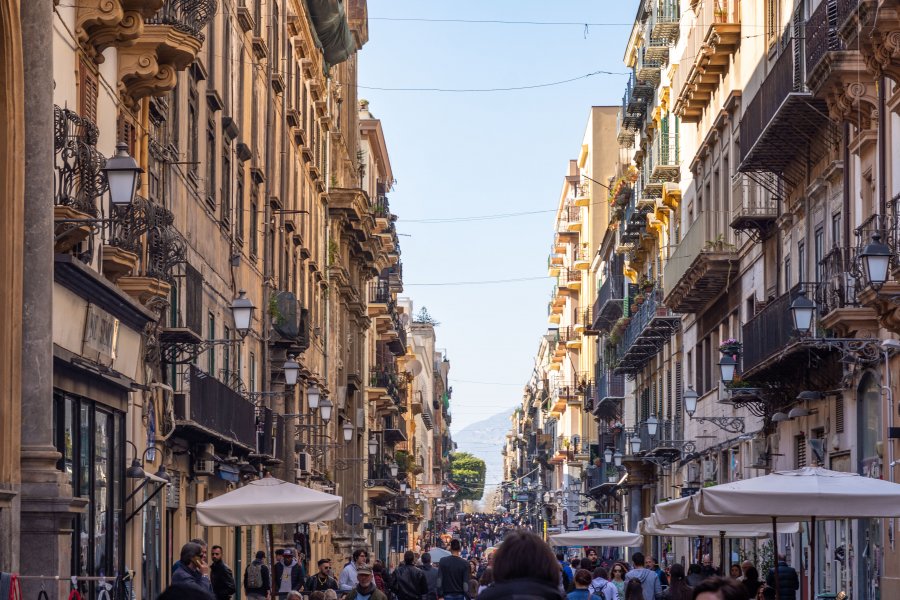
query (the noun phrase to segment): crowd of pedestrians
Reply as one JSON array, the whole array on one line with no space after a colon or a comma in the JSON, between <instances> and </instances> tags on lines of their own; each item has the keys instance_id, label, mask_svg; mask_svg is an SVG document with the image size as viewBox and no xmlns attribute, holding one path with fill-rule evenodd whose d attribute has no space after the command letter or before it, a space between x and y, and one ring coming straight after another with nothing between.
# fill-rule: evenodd
<instances>
[{"instance_id":1,"label":"crowd of pedestrians","mask_svg":"<svg viewBox=\"0 0 900 600\"><path fill-rule=\"evenodd\" d=\"M629 561L615 560L608 554L601 559L593 548L587 548L584 556L567 558L563 552L554 555L549 545L527 528L516 528L514 523L483 515L470 515L448 530L449 539L440 538L451 554L434 563L427 547L424 552L406 551L401 564L391 570L379 560L371 561L366 549L357 549L335 576L330 558L319 559L315 574L307 574L303 559L291 548L278 551L271 567L267 564L265 551L259 551L243 572L242 584L247 600L488 600L766 600L776 597L775 569L770 569L764 579L750 561L732 564L724 577L706 555L698 564L661 566L655 558L633 551ZM221 546L212 546L208 564L206 542L196 538L183 546L179 560L172 566L172 584L158 600L231 600L237 588L234 573L224 561ZM800 582L797 573L779 554L777 564L777 586L782 600L796 600Z\"/></svg>"}]
</instances>

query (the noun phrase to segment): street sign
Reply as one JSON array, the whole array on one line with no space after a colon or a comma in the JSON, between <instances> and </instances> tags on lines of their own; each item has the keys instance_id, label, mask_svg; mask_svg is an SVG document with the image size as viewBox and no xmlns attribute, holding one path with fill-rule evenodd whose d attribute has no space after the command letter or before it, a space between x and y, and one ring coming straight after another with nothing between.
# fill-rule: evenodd
<instances>
[{"instance_id":1,"label":"street sign","mask_svg":"<svg viewBox=\"0 0 900 600\"><path fill-rule=\"evenodd\" d=\"M343 518L346 524L355 527L362 523L363 517L363 509L357 504L351 504L345 507Z\"/></svg>"}]
</instances>

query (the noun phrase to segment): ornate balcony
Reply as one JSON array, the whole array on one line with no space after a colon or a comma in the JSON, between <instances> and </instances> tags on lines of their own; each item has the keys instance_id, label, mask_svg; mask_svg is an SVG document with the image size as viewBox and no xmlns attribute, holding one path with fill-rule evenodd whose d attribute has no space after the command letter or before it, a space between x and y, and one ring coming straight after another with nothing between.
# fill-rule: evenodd
<instances>
[{"instance_id":1,"label":"ornate balcony","mask_svg":"<svg viewBox=\"0 0 900 600\"><path fill-rule=\"evenodd\" d=\"M575 269L565 269L561 271L558 279L561 292L565 295L576 296L581 289L582 281L582 272Z\"/></svg>"},{"instance_id":2,"label":"ornate balcony","mask_svg":"<svg viewBox=\"0 0 900 600\"><path fill-rule=\"evenodd\" d=\"M55 106L54 111L55 134L54 139L55 167L54 212L56 219L89 219L99 216L98 201L108 188L102 169L106 163L106 159L96 148L100 132L93 122L80 116L73 111ZM60 253L74 253L81 261L90 262L93 252L92 225L85 223L68 222L56 225L55 252Z\"/></svg>"},{"instance_id":3,"label":"ornate balcony","mask_svg":"<svg viewBox=\"0 0 900 600\"><path fill-rule=\"evenodd\" d=\"M858 50L856 44L848 45L839 33L841 24L847 20L853 3L846 0L823 0L809 18L805 26L805 45L807 81L811 92L828 103L829 115L836 121L850 121L863 130L871 127L878 104L877 81L868 71L866 58ZM863 38L868 39L874 36L864 34Z\"/></svg>"},{"instance_id":4,"label":"ornate balcony","mask_svg":"<svg viewBox=\"0 0 900 600\"><path fill-rule=\"evenodd\" d=\"M608 422L620 420L625 391L625 376L620 374L615 374L604 368L600 368L593 394L595 399L593 403L592 412L597 419Z\"/></svg>"},{"instance_id":5,"label":"ornate balcony","mask_svg":"<svg viewBox=\"0 0 900 600\"><path fill-rule=\"evenodd\" d=\"M741 33L739 0L718 0L714 2L707 0L700 5L695 24L690 29L682 60L678 67L673 82L674 110L685 122L698 122L710 101L714 91L719 87L721 78L729 69L732 57L739 46Z\"/></svg>"},{"instance_id":6,"label":"ornate balcony","mask_svg":"<svg viewBox=\"0 0 900 600\"><path fill-rule=\"evenodd\" d=\"M592 310L594 320L592 328L597 331L607 331L622 314L623 300L625 296L625 278L621 271L622 260L617 256L617 260L613 259L614 266L610 269L610 273L599 288ZM618 272L615 267L617 263L619 267Z\"/></svg>"},{"instance_id":7,"label":"ornate balcony","mask_svg":"<svg viewBox=\"0 0 900 600\"><path fill-rule=\"evenodd\" d=\"M548 275L552 277L558 276L560 272L560 268L564 265L564 254L553 252L553 248L548 256Z\"/></svg>"},{"instance_id":8,"label":"ornate balcony","mask_svg":"<svg viewBox=\"0 0 900 600\"><path fill-rule=\"evenodd\" d=\"M388 315L388 306L392 301L392 296L390 287L387 281L379 277L368 283L368 313L370 318L375 318Z\"/></svg>"},{"instance_id":9,"label":"ornate balcony","mask_svg":"<svg viewBox=\"0 0 900 600\"><path fill-rule=\"evenodd\" d=\"M177 436L198 443L211 442L217 444L223 450L233 445L248 451L256 451L256 416L253 404L224 383L190 364L189 379L190 387L188 392L176 394L174 403L175 431Z\"/></svg>"},{"instance_id":10,"label":"ornate balcony","mask_svg":"<svg viewBox=\"0 0 900 600\"><path fill-rule=\"evenodd\" d=\"M664 125L656 135L652 147L652 169L650 176L654 181L667 182L680 182L680 153L678 123L677 118L671 124L667 118L662 121Z\"/></svg>"},{"instance_id":11,"label":"ornate balcony","mask_svg":"<svg viewBox=\"0 0 900 600\"><path fill-rule=\"evenodd\" d=\"M659 353L664 345L680 326L681 319L662 304L662 288L658 285L647 293L645 300L635 314L631 316L620 341L616 347L616 363L613 373L620 374L637 373L652 357Z\"/></svg>"},{"instance_id":12,"label":"ornate balcony","mask_svg":"<svg viewBox=\"0 0 900 600\"><path fill-rule=\"evenodd\" d=\"M133 105L139 99L147 96L164 94L175 87L177 72L184 70L195 60L204 40L203 30L215 14L218 4L217 0L165 0L160 11L144 20L143 31L129 46L120 48L118 60L119 79L124 87L123 98L127 104Z\"/></svg>"},{"instance_id":13,"label":"ornate balcony","mask_svg":"<svg viewBox=\"0 0 900 600\"><path fill-rule=\"evenodd\" d=\"M846 256L843 248L835 247L824 257L819 266L820 281L817 286L815 299L820 315L818 322L822 328L833 330L839 337L864 337L877 334L878 324L876 311L859 303L857 296L858 280L855 276L855 265L858 248L850 249Z\"/></svg>"},{"instance_id":14,"label":"ornate balcony","mask_svg":"<svg viewBox=\"0 0 900 600\"><path fill-rule=\"evenodd\" d=\"M85 0L77 4L75 33L78 40L89 56L98 64L104 61L103 50L113 46L124 46L130 44L141 35L145 18L151 17L163 5L163 0Z\"/></svg>"},{"instance_id":15,"label":"ornate balcony","mask_svg":"<svg viewBox=\"0 0 900 600\"><path fill-rule=\"evenodd\" d=\"M642 128L646 113L648 102L652 97L653 90L650 87L650 97L647 96L647 86L641 85L636 88L636 82L634 73L632 73L626 85L626 89L623 99L621 118L621 124L624 129L631 132L637 132Z\"/></svg>"},{"instance_id":16,"label":"ornate balcony","mask_svg":"<svg viewBox=\"0 0 900 600\"><path fill-rule=\"evenodd\" d=\"M755 242L761 242L768 238L774 230L775 222L778 216L778 208L775 196L767 193L765 189L743 173L736 173L732 180L732 200L731 228L747 235Z\"/></svg>"},{"instance_id":17,"label":"ornate balcony","mask_svg":"<svg viewBox=\"0 0 900 600\"><path fill-rule=\"evenodd\" d=\"M828 146L815 138L828 122L827 109L824 101L816 99L804 85L804 66L796 57L797 53L785 49L749 103L740 123L740 135L741 161L738 170L744 173L756 173L773 174L786 180L791 186L801 182L803 173L793 167L798 156L806 156L809 151L816 153L823 151ZM810 160L813 164L818 159L811 156ZM794 39L793 44L801 43Z\"/></svg>"},{"instance_id":18,"label":"ornate balcony","mask_svg":"<svg viewBox=\"0 0 900 600\"><path fill-rule=\"evenodd\" d=\"M563 220L565 229L569 232L580 234L582 229L582 212L581 207L570 204L563 208Z\"/></svg>"},{"instance_id":19,"label":"ornate balcony","mask_svg":"<svg viewBox=\"0 0 900 600\"><path fill-rule=\"evenodd\" d=\"M698 313L714 299L723 293L731 282L736 280L739 264L739 256L736 246L731 242L730 235L726 237L721 234L723 214L715 212L702 212L683 236L681 241L664 267L665 295L666 305L678 313Z\"/></svg>"},{"instance_id":20,"label":"ornate balcony","mask_svg":"<svg viewBox=\"0 0 900 600\"><path fill-rule=\"evenodd\" d=\"M817 284L808 282L796 285L791 290L769 302L746 323L742 327L743 353L741 359L743 366L742 379L790 387L801 386L800 389L832 389L839 384L842 374L837 350L832 347L820 347L806 338L800 337L795 333L790 309L791 304L798 296L802 289L811 300L817 298ZM833 311L827 304L823 306L817 303L817 315L820 320L824 311ZM794 378L789 381L784 378L787 372ZM817 368L810 368L810 364L817 364Z\"/></svg>"},{"instance_id":21,"label":"ornate balcony","mask_svg":"<svg viewBox=\"0 0 900 600\"><path fill-rule=\"evenodd\" d=\"M589 269L592 261L592 255L589 248L585 243L581 246L573 250L573 260L572 265L575 269L584 271Z\"/></svg>"}]
</instances>

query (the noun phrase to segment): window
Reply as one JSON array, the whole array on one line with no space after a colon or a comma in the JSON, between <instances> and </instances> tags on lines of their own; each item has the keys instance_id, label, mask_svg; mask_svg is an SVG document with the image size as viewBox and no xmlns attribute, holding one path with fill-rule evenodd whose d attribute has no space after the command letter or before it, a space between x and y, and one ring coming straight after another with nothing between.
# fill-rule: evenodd
<instances>
[{"instance_id":1,"label":"window","mask_svg":"<svg viewBox=\"0 0 900 600\"><path fill-rule=\"evenodd\" d=\"M231 108L232 68L233 53L231 35L231 19L227 17L223 19L223 42L222 51L224 55L223 64L223 102L226 109L230 113Z\"/></svg>"},{"instance_id":2,"label":"window","mask_svg":"<svg viewBox=\"0 0 900 600\"><path fill-rule=\"evenodd\" d=\"M255 259L258 255L258 237L259 233L258 210L258 186L254 183L252 187L251 195L250 214L250 230L248 234L250 242L250 256Z\"/></svg>"},{"instance_id":3,"label":"window","mask_svg":"<svg viewBox=\"0 0 900 600\"><path fill-rule=\"evenodd\" d=\"M255 353L251 352L249 355L249 361L248 368L249 372L248 374L249 392L256 392L256 358Z\"/></svg>"},{"instance_id":4,"label":"window","mask_svg":"<svg viewBox=\"0 0 900 600\"><path fill-rule=\"evenodd\" d=\"M78 111L81 116L95 123L97 122L97 106L99 87L99 83L98 76L94 68L89 65L87 61L80 61L79 66L79 96Z\"/></svg>"},{"instance_id":5,"label":"window","mask_svg":"<svg viewBox=\"0 0 900 600\"><path fill-rule=\"evenodd\" d=\"M231 385L233 375L231 361L231 347L228 343L223 346L223 368L225 376L225 382ZM223 339L227 340L231 340L231 331L227 326L223 328Z\"/></svg>"},{"instance_id":6,"label":"window","mask_svg":"<svg viewBox=\"0 0 900 600\"><path fill-rule=\"evenodd\" d=\"M843 237L842 232L842 214L839 212L832 215L831 226L831 238L833 247L837 247L841 246Z\"/></svg>"},{"instance_id":7,"label":"window","mask_svg":"<svg viewBox=\"0 0 900 600\"><path fill-rule=\"evenodd\" d=\"M53 434L56 447L61 456L57 466L69 479L74 496L87 498L88 502L85 512L74 516L74 526L71 539L72 574L86 576L111 575L124 572L124 485L125 459L124 414L84 398L57 392L54 396L54 421Z\"/></svg>"},{"instance_id":8,"label":"window","mask_svg":"<svg viewBox=\"0 0 900 600\"><path fill-rule=\"evenodd\" d=\"M778 36L778 25L780 9L780 0L765 0L765 37L767 48L771 48L777 42Z\"/></svg>"},{"instance_id":9,"label":"window","mask_svg":"<svg viewBox=\"0 0 900 600\"><path fill-rule=\"evenodd\" d=\"M798 259L798 283L806 282L806 256L805 241L799 241L797 245Z\"/></svg>"},{"instance_id":10,"label":"window","mask_svg":"<svg viewBox=\"0 0 900 600\"><path fill-rule=\"evenodd\" d=\"M224 228L230 228L231 222L231 187L232 183L231 152L231 146L226 142L222 157L222 176L221 180L222 186L221 193L220 222Z\"/></svg>"},{"instance_id":11,"label":"window","mask_svg":"<svg viewBox=\"0 0 900 600\"><path fill-rule=\"evenodd\" d=\"M195 179L198 177L199 153L199 95L197 85L198 82L195 69L191 69L190 80L188 95L188 137L187 142L188 158L190 173Z\"/></svg>"},{"instance_id":12,"label":"window","mask_svg":"<svg viewBox=\"0 0 900 600\"><path fill-rule=\"evenodd\" d=\"M243 162L239 163L236 175L235 191L235 221L236 237L238 242L242 244L244 236L244 225L245 221L244 216L244 167Z\"/></svg>"},{"instance_id":13,"label":"window","mask_svg":"<svg viewBox=\"0 0 900 600\"><path fill-rule=\"evenodd\" d=\"M207 372L213 376L215 373L215 346L211 346L207 351ZM208 312L207 338L210 342L215 339L215 318L212 312Z\"/></svg>"},{"instance_id":14,"label":"window","mask_svg":"<svg viewBox=\"0 0 900 600\"><path fill-rule=\"evenodd\" d=\"M825 276L825 266L823 262L824 258L824 247L825 243L824 234L824 227L820 224L816 229L814 235L814 245L816 276L816 282L820 282L824 280Z\"/></svg>"},{"instance_id":15,"label":"window","mask_svg":"<svg viewBox=\"0 0 900 600\"><path fill-rule=\"evenodd\" d=\"M785 289L789 289L791 286L791 259L790 254L787 254L784 259L784 281Z\"/></svg>"},{"instance_id":16,"label":"window","mask_svg":"<svg viewBox=\"0 0 900 600\"><path fill-rule=\"evenodd\" d=\"M207 178L206 187L207 191L206 198L211 209L215 210L217 201L216 186L217 179L216 174L217 151L216 146L216 135L215 124L213 120L209 119L207 125L207 146L206 150L207 172Z\"/></svg>"}]
</instances>

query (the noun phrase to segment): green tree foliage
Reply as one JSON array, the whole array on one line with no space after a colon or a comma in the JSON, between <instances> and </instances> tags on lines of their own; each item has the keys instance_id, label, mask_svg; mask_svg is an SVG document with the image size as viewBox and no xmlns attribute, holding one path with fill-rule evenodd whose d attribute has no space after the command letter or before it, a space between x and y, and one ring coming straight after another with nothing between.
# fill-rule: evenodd
<instances>
[{"instance_id":1,"label":"green tree foliage","mask_svg":"<svg viewBox=\"0 0 900 600\"><path fill-rule=\"evenodd\" d=\"M459 452L450 455L451 466L450 471L450 481L460 488L456 495L456 500L480 500L484 493L486 466L483 460L469 453Z\"/></svg>"},{"instance_id":2,"label":"green tree foliage","mask_svg":"<svg viewBox=\"0 0 900 600\"><path fill-rule=\"evenodd\" d=\"M415 316L413 320L416 323L429 324L435 327L441 324L432 317L425 306L423 306Z\"/></svg>"}]
</instances>

